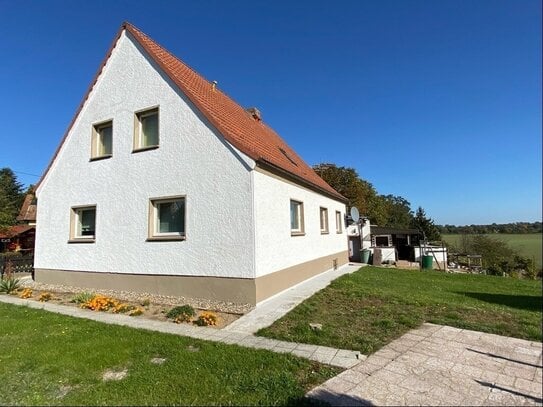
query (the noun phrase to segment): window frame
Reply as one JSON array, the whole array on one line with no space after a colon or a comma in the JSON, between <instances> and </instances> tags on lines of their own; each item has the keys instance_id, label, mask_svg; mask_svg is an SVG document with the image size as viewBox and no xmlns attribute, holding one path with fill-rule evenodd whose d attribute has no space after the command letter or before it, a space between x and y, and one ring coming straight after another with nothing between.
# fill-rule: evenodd
<instances>
[{"instance_id":1,"label":"window frame","mask_svg":"<svg viewBox=\"0 0 543 407\"><path fill-rule=\"evenodd\" d=\"M392 239L391 235L373 235L372 238L372 246L375 247L392 247ZM385 238L387 239L387 244L386 246L377 244L377 239L382 239Z\"/></svg>"},{"instance_id":2,"label":"window frame","mask_svg":"<svg viewBox=\"0 0 543 407\"><path fill-rule=\"evenodd\" d=\"M289 206L289 211L290 225L291 236L301 236L305 235L304 209L304 205L303 201L298 200L294 199L290 199ZM291 208L293 203L298 204L297 209L298 208L296 212L298 217L298 221L299 227L298 229L293 229L292 226L292 217L291 219L292 212Z\"/></svg>"},{"instance_id":3,"label":"window frame","mask_svg":"<svg viewBox=\"0 0 543 407\"><path fill-rule=\"evenodd\" d=\"M321 234L329 234L329 223L328 212L328 208L324 207L320 207L319 209L320 229ZM324 221L323 218L323 213L324 215Z\"/></svg>"},{"instance_id":4,"label":"window frame","mask_svg":"<svg viewBox=\"0 0 543 407\"><path fill-rule=\"evenodd\" d=\"M93 243L96 241L97 225L97 205L81 205L77 206L72 206L70 209L70 234L69 238L68 243ZM94 235L86 235L80 234L79 229L81 214L84 210L94 210Z\"/></svg>"},{"instance_id":5,"label":"window frame","mask_svg":"<svg viewBox=\"0 0 543 407\"><path fill-rule=\"evenodd\" d=\"M147 108L134 112L134 124L133 147L133 153L137 152L150 150L159 148L160 142L160 116L159 105ZM157 116L157 144L153 145L143 146L142 143L143 132L142 129L142 119L149 116L154 115L155 113Z\"/></svg>"},{"instance_id":6,"label":"window frame","mask_svg":"<svg viewBox=\"0 0 543 407\"><path fill-rule=\"evenodd\" d=\"M90 161L94 161L99 160L110 158L113 156L113 119L103 121L99 122L92 125L91 146L91 154ZM99 152L99 141L102 136L100 131L107 127L111 127L111 150L109 153L101 154Z\"/></svg>"},{"instance_id":7,"label":"window frame","mask_svg":"<svg viewBox=\"0 0 543 407\"><path fill-rule=\"evenodd\" d=\"M341 234L343 233L342 222L342 218L341 211L337 211L335 212L336 218L336 232L337 234Z\"/></svg>"},{"instance_id":8,"label":"window frame","mask_svg":"<svg viewBox=\"0 0 543 407\"><path fill-rule=\"evenodd\" d=\"M186 220L187 206L187 200L185 195L176 195L178 196L157 197L149 199L148 224L148 232L147 241L179 241L186 240L187 230ZM157 231L157 225L159 224L158 211L158 205L173 202L182 200L184 204L183 219L183 232L165 232L161 233Z\"/></svg>"}]
</instances>

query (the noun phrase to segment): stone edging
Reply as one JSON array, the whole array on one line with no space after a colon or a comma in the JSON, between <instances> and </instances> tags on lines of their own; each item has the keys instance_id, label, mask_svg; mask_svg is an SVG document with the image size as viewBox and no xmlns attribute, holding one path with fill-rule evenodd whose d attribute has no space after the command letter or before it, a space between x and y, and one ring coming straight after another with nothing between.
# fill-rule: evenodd
<instances>
[{"instance_id":1,"label":"stone edging","mask_svg":"<svg viewBox=\"0 0 543 407\"><path fill-rule=\"evenodd\" d=\"M233 331L219 330L212 328L194 326L186 324L176 324L169 322L157 321L124 315L98 312L62 305L23 299L7 295L0 295L0 302L53 312L78 318L93 320L99 322L178 335L228 344L234 344L245 347L270 350L279 353L290 353L297 356L338 367L351 368L368 357L356 351L338 349L322 346L283 341L255 336L247 333Z\"/></svg>"}]
</instances>

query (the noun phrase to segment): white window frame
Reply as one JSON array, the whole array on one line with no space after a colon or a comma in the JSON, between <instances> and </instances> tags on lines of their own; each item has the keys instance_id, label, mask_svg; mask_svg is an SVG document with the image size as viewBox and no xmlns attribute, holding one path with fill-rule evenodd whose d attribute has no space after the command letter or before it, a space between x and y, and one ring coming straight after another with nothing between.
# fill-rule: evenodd
<instances>
[{"instance_id":1,"label":"white window frame","mask_svg":"<svg viewBox=\"0 0 543 407\"><path fill-rule=\"evenodd\" d=\"M112 157L113 149L113 120L108 120L92 125L91 150L91 160L95 160L107 158ZM104 137L102 133L103 129L107 128L111 127L111 152L100 152L100 145L104 143L100 140Z\"/></svg>"},{"instance_id":2,"label":"white window frame","mask_svg":"<svg viewBox=\"0 0 543 407\"><path fill-rule=\"evenodd\" d=\"M182 195L177 196L152 198L149 201L148 241L163 240L185 240L187 227L186 223L187 203L186 196ZM159 232L158 227L160 223L158 209L159 205L175 202L176 201L183 201L184 210L182 215L183 217L183 226L184 230L180 232Z\"/></svg>"},{"instance_id":3,"label":"white window frame","mask_svg":"<svg viewBox=\"0 0 543 407\"><path fill-rule=\"evenodd\" d=\"M296 200L291 198L289 206L289 213L291 232L291 236L300 236L305 234L304 213L304 206L303 201ZM298 217L298 223L297 221L299 227L295 229L292 228L292 212L291 207L292 209L292 204L296 204L297 206L296 216Z\"/></svg>"},{"instance_id":4,"label":"white window frame","mask_svg":"<svg viewBox=\"0 0 543 407\"><path fill-rule=\"evenodd\" d=\"M69 242L74 243L90 243L94 242L96 238L97 220L97 209L96 205L85 205L83 206L77 206L71 207L70 214L70 237ZM81 221L82 211L94 210L94 235L83 235L81 231Z\"/></svg>"},{"instance_id":5,"label":"white window frame","mask_svg":"<svg viewBox=\"0 0 543 407\"><path fill-rule=\"evenodd\" d=\"M160 143L160 117L159 106L154 106L156 107L149 108L136 112L134 116L134 141L133 152L135 152L158 148ZM142 119L157 114L157 143L153 145L143 145L143 140Z\"/></svg>"},{"instance_id":6,"label":"white window frame","mask_svg":"<svg viewBox=\"0 0 543 407\"><path fill-rule=\"evenodd\" d=\"M339 234L343 233L342 222L342 216L340 211L336 211L335 213L336 217L336 233Z\"/></svg>"},{"instance_id":7,"label":"white window frame","mask_svg":"<svg viewBox=\"0 0 543 407\"><path fill-rule=\"evenodd\" d=\"M329 232L328 208L322 207L320 207L319 210L320 224L320 228L321 234L328 234Z\"/></svg>"}]
</instances>

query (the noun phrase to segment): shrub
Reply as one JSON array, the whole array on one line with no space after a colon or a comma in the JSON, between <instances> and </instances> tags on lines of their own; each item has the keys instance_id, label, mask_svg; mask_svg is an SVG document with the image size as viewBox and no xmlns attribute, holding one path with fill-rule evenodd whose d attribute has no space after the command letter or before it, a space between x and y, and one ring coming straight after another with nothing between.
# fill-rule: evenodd
<instances>
[{"instance_id":1,"label":"shrub","mask_svg":"<svg viewBox=\"0 0 543 407\"><path fill-rule=\"evenodd\" d=\"M171 309L166 315L167 318L176 320L174 322L186 322L190 321L192 317L196 315L194 308L189 305L184 305L182 306L177 306Z\"/></svg>"},{"instance_id":2,"label":"shrub","mask_svg":"<svg viewBox=\"0 0 543 407\"><path fill-rule=\"evenodd\" d=\"M83 293L79 293L74 297L72 298L70 302L79 304L86 303L90 301L95 297L95 293L85 292L81 292Z\"/></svg>"},{"instance_id":3,"label":"shrub","mask_svg":"<svg viewBox=\"0 0 543 407\"><path fill-rule=\"evenodd\" d=\"M27 288L25 288L19 295L19 297L24 299L32 297L32 293L33 293L31 289Z\"/></svg>"},{"instance_id":4,"label":"shrub","mask_svg":"<svg viewBox=\"0 0 543 407\"><path fill-rule=\"evenodd\" d=\"M511 248L507 243L486 235L462 235L458 247L452 247L452 251L458 251L463 253L476 254L482 255L483 270L484 268L487 274L499 276L509 276L533 278L536 274L534 265L531 259L519 255L517 251Z\"/></svg>"},{"instance_id":5,"label":"shrub","mask_svg":"<svg viewBox=\"0 0 543 407\"><path fill-rule=\"evenodd\" d=\"M140 308L138 308L133 310L128 313L129 316L138 316L143 314L143 310Z\"/></svg>"},{"instance_id":6,"label":"shrub","mask_svg":"<svg viewBox=\"0 0 543 407\"><path fill-rule=\"evenodd\" d=\"M141 306L148 307L150 304L150 299L148 298L144 298L146 299L143 299L140 303Z\"/></svg>"},{"instance_id":7,"label":"shrub","mask_svg":"<svg viewBox=\"0 0 543 407\"><path fill-rule=\"evenodd\" d=\"M116 313L125 313L134 309L135 307L132 305L124 303L119 303L113 308L113 312Z\"/></svg>"},{"instance_id":8,"label":"shrub","mask_svg":"<svg viewBox=\"0 0 543 407\"><path fill-rule=\"evenodd\" d=\"M179 324L180 323L187 322L191 322L192 318L192 317L186 314L181 314L172 321Z\"/></svg>"},{"instance_id":9,"label":"shrub","mask_svg":"<svg viewBox=\"0 0 543 407\"><path fill-rule=\"evenodd\" d=\"M83 303L79 306L82 308L90 309L94 311L107 311L113 309L119 305L119 302L115 299L98 294L94 296L91 300Z\"/></svg>"},{"instance_id":10,"label":"shrub","mask_svg":"<svg viewBox=\"0 0 543 407\"><path fill-rule=\"evenodd\" d=\"M47 292L42 292L44 293L41 293L38 299L41 302L46 302L52 299L53 297L51 293Z\"/></svg>"},{"instance_id":11,"label":"shrub","mask_svg":"<svg viewBox=\"0 0 543 407\"><path fill-rule=\"evenodd\" d=\"M8 278L5 278L0 281L0 293L3 292L7 294L10 294L14 292L19 288L20 284L20 283L19 279L16 279L12 277Z\"/></svg>"},{"instance_id":12,"label":"shrub","mask_svg":"<svg viewBox=\"0 0 543 407\"><path fill-rule=\"evenodd\" d=\"M212 312L202 312L198 318L194 322L196 325L201 326L213 326L217 325L218 318L216 314Z\"/></svg>"}]
</instances>

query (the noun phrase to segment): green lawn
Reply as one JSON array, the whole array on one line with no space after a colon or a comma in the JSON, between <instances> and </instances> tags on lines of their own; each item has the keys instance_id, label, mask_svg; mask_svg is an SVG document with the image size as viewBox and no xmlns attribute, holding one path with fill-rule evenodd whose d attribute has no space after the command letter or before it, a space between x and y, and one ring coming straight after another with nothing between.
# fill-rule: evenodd
<instances>
[{"instance_id":1,"label":"green lawn","mask_svg":"<svg viewBox=\"0 0 543 407\"><path fill-rule=\"evenodd\" d=\"M220 344L183 337L99 323L27 308L0 303L0 405L251 405L282 405L307 403L302 397L307 390L337 374L340 370L289 355ZM126 369L128 373L124 380L103 382L102 375L108 369L119 371ZM153 364L150 360L156 357L167 359L162 365Z\"/></svg>"},{"instance_id":2,"label":"green lawn","mask_svg":"<svg viewBox=\"0 0 543 407\"><path fill-rule=\"evenodd\" d=\"M316 344L346 349L358 350L365 354L371 353L425 321L457 327L540 341L542 335L541 328L542 306L541 281L533 281L491 276L412 271L367 266L350 275L346 275L334 281L330 285L302 303L272 325L259 331L258 335L284 340ZM322 331L311 331L308 323L320 323L324 325Z\"/></svg>"},{"instance_id":3,"label":"green lawn","mask_svg":"<svg viewBox=\"0 0 543 407\"><path fill-rule=\"evenodd\" d=\"M543 241L541 233L536 233L532 234L492 234L487 236L504 241L513 249L518 251L522 255L535 260L535 262L538 267L542 267L543 263L542 258L542 248ZM458 234L450 234L448 235L442 235L443 240L451 244L457 245L462 235Z\"/></svg>"}]
</instances>

